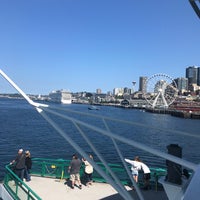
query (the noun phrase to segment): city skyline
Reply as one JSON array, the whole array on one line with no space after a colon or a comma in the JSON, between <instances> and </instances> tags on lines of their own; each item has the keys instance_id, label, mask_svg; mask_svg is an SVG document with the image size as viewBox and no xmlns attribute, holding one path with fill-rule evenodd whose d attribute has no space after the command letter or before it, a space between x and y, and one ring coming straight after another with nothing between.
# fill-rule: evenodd
<instances>
[{"instance_id":1,"label":"city skyline","mask_svg":"<svg viewBox=\"0 0 200 200\"><path fill-rule=\"evenodd\" d=\"M75 1L46 1L32 0L28 1L22 0L17 2L11 1L2 2L0 9L0 21L2 29L0 40L1 44L0 49L0 67L25 93L34 94L49 94L52 90L65 89L75 92L86 91L95 92L97 88L101 88L103 93L110 91L117 87L125 87L132 88L132 81L136 82L135 88L138 90L139 84L139 76L145 76L150 77L155 74L161 73L166 74L173 78L181 77L185 77L185 69L189 66L200 66L198 48L200 27L199 20L191 6L188 0L174 2L173 0L166 1L161 4L159 0L155 0L153 4L151 2L129 1L114 0L108 1L104 0L100 1L85 0L84 2L79 0ZM17 92L6 83L7 82L0 77L0 89L1 93L10 93Z\"/></svg>"},{"instance_id":2,"label":"city skyline","mask_svg":"<svg viewBox=\"0 0 200 200\"><path fill-rule=\"evenodd\" d=\"M135 88L136 82L137 81L132 81L132 86L130 87L125 86L119 87L115 87L111 90L110 91L102 92L102 88L96 88L95 91L89 91L86 89L82 91L76 91L76 92L64 89L65 88L59 89L53 89L47 94L36 94L28 93L31 95L50 95L50 93L58 91L65 91L73 93L81 93L83 92L101 94L112 93L113 95L116 93L125 93L120 91L129 90L128 93L130 92L130 94L134 92L145 92L145 82L152 78L152 77L164 76L171 78L172 81L172 78L166 74L159 73L161 74L154 74L154 75L150 77L144 76L140 76L138 79L138 89ZM200 67L198 66L188 66L185 70L185 77L178 77L174 79L173 79L176 84L177 84L177 88L179 91L180 92L187 92L188 89L192 91L196 88L193 88L192 85L195 84L199 91L200 85L198 84L200 80L200 78L199 80L200 75L199 73L197 74L195 73L193 78L191 72L190 74L190 78L194 79L195 81L191 83L187 77L188 75L188 70L190 69L200 72ZM4 93L0 91L0 95ZM17 93L17 91L13 92L16 93ZM6 93L4 94L8 94L10 93ZM198 80L197 78L198 76Z\"/></svg>"}]
</instances>

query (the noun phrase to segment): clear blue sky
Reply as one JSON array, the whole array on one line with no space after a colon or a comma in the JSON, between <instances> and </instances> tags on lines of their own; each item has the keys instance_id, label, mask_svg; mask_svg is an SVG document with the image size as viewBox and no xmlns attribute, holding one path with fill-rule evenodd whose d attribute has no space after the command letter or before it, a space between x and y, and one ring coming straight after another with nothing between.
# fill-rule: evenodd
<instances>
[{"instance_id":1,"label":"clear blue sky","mask_svg":"<svg viewBox=\"0 0 200 200\"><path fill-rule=\"evenodd\" d=\"M136 81L136 89L138 89L140 76L151 76L158 73L164 73L174 78L181 77L185 77L185 71L186 67L195 65L200 66L200 21L190 5L188 0L169 0L165 1L159 0L51 0L1 0L0 11L0 68L12 78L26 93L37 94L47 94L53 90L58 89L67 89L73 92L86 91L91 92L95 92L97 88L101 88L103 92L111 91L116 87L132 87L132 81ZM0 76L0 92L12 92L14 91Z\"/></svg>"}]
</instances>

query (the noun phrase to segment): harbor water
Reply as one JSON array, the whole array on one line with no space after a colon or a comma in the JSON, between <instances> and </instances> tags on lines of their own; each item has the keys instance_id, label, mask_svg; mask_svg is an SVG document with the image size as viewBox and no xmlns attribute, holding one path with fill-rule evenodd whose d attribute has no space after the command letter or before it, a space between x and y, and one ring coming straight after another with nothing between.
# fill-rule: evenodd
<instances>
[{"instance_id":1,"label":"harbor water","mask_svg":"<svg viewBox=\"0 0 200 200\"><path fill-rule=\"evenodd\" d=\"M88 105L78 104L71 104L67 105L57 104L51 104L52 106L69 110L86 113L99 116L104 116L108 118L115 118L120 120L116 122L107 119L106 122L111 132L164 152L167 152L167 145L172 144L178 144L182 149L182 157L186 160L196 163L200 163L200 125L199 120L179 118L164 114L150 113L135 109L127 109L109 106L102 106L97 110L89 110ZM33 157L63 159L71 159L72 154L76 152L70 144L52 128L38 112L24 100L18 99L12 99L0 98L0 149L0 180L2 180L4 175L4 166L16 157L18 149L22 148L30 151ZM108 163L119 163L121 162L113 146L112 141L105 136L100 135L88 129L81 127L95 147ZM132 159L138 154L149 167L166 167L166 161L163 159L144 151L117 141L118 146L124 157ZM77 131L72 123L55 116L50 116L66 133L70 137L83 149L87 152L94 154L91 149L82 137ZM91 116L84 116L77 113L71 113L70 116L105 129L101 119ZM119 121L131 121L131 124L125 123ZM99 160L94 155L94 160Z\"/></svg>"}]
</instances>

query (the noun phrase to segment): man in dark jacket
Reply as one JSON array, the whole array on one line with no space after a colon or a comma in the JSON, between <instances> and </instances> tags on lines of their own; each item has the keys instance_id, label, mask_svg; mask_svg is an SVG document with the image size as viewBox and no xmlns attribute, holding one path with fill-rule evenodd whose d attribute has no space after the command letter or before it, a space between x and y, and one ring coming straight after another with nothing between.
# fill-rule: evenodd
<instances>
[{"instance_id":1,"label":"man in dark jacket","mask_svg":"<svg viewBox=\"0 0 200 200\"><path fill-rule=\"evenodd\" d=\"M15 166L14 171L17 176L23 181L24 176L25 164L25 154L23 153L23 149L19 149L18 151L18 155L16 157L10 164L15 164Z\"/></svg>"},{"instance_id":2,"label":"man in dark jacket","mask_svg":"<svg viewBox=\"0 0 200 200\"><path fill-rule=\"evenodd\" d=\"M27 180L25 181L30 181L31 179L30 175L30 171L32 167L32 161L30 151L26 151L25 154L26 152L25 165L25 169L24 178Z\"/></svg>"}]
</instances>

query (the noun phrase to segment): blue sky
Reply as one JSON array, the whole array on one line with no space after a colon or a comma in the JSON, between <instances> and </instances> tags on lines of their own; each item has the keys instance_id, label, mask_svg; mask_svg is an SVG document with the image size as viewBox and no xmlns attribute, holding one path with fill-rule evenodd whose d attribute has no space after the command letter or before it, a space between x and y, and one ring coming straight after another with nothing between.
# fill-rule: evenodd
<instances>
[{"instance_id":1,"label":"blue sky","mask_svg":"<svg viewBox=\"0 0 200 200\"><path fill-rule=\"evenodd\" d=\"M200 52L199 48L200 40L200 21L190 5L188 0L168 0L166 1L154 0L49 0L1 0L0 13L0 68L16 82L25 93L38 94L47 94L53 90L58 89L67 89L73 92L78 92L82 91L95 92L97 88L101 88L103 92L111 91L116 87L132 87L132 81L136 81L136 89L138 89L140 76L151 76L158 73L164 73L174 78L181 77L185 77L185 71L186 67L195 65L200 67ZM0 93L3 92L9 93L15 91L7 84L3 78L0 78Z\"/></svg>"}]
</instances>

